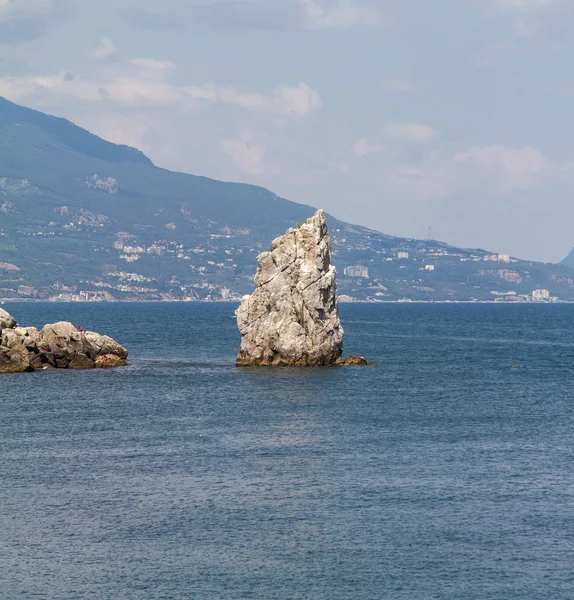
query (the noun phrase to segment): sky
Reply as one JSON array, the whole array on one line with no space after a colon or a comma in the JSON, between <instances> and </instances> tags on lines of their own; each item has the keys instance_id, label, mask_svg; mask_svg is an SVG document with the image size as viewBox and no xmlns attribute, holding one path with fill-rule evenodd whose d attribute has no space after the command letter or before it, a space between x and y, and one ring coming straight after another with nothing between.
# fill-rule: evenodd
<instances>
[{"instance_id":1,"label":"sky","mask_svg":"<svg viewBox=\"0 0 574 600\"><path fill-rule=\"evenodd\" d=\"M288 199L324 209L339 218L397 236L438 239L462 247L476 247L530 259L557 263L574 247L574 145L574 75L574 1L563 0L160 0L0 0L0 97L68 119L109 140L140 148L160 167L226 180L259 184Z\"/></svg>"}]
</instances>

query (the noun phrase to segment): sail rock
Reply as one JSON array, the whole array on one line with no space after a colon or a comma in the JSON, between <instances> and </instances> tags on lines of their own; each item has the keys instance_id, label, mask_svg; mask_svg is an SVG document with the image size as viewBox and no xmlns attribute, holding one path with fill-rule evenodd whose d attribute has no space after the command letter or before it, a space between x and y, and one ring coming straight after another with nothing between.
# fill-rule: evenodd
<instances>
[{"instance_id":1,"label":"sail rock","mask_svg":"<svg viewBox=\"0 0 574 600\"><path fill-rule=\"evenodd\" d=\"M237 312L237 322L242 338L236 366L327 366L341 364L343 331L339 317L337 300L336 271L331 262L331 244L324 212L320 209L314 216L298 227L289 229L286 234L274 240L269 252L265 252L257 257L258 267L255 279L256 289L252 295L244 296Z\"/></svg>"}]
</instances>

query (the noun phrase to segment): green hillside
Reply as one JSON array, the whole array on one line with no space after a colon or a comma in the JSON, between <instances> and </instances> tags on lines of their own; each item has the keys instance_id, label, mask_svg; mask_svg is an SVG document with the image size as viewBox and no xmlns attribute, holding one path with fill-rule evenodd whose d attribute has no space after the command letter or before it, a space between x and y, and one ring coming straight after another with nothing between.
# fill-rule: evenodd
<instances>
[{"instance_id":1,"label":"green hillside","mask_svg":"<svg viewBox=\"0 0 574 600\"><path fill-rule=\"evenodd\" d=\"M141 151L107 142L68 122L14 104L0 97L0 298L58 299L130 299L134 300L233 299L251 290L256 255L269 247L271 239L313 214L314 208L285 200L263 188L157 169ZM341 293L356 299L398 300L493 299L492 292L525 294L540 286L563 299L574 299L574 271L566 266L519 262L485 261L486 251L459 250L438 242L395 238L329 217ZM369 272L346 269L360 266L366 267ZM398 252L409 254L400 260Z\"/></svg>"}]
</instances>

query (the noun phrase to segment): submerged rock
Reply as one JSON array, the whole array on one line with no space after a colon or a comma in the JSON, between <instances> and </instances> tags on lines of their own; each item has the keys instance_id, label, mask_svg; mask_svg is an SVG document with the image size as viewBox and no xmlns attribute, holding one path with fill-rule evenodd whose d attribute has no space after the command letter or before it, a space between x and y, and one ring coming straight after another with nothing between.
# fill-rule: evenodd
<instances>
[{"instance_id":1,"label":"submerged rock","mask_svg":"<svg viewBox=\"0 0 574 600\"><path fill-rule=\"evenodd\" d=\"M373 366L373 363L369 361L363 356L358 357L351 355L341 364L344 366Z\"/></svg>"},{"instance_id":2,"label":"submerged rock","mask_svg":"<svg viewBox=\"0 0 574 600\"><path fill-rule=\"evenodd\" d=\"M320 209L312 218L273 241L270 251L257 256L258 268L255 277L256 289L252 295L244 297L237 312L238 327L242 336L240 349L236 361L237 366L328 366L341 364L343 329L340 322L337 303L336 272L331 262L331 244L324 213Z\"/></svg>"},{"instance_id":3,"label":"submerged rock","mask_svg":"<svg viewBox=\"0 0 574 600\"><path fill-rule=\"evenodd\" d=\"M47 325L41 330L31 327L18 327L16 321L6 311L0 310L0 373L12 373L54 368L89 369L101 366L98 362L104 360L106 367L125 366L128 351L110 337L91 332L84 333L69 322L61 322Z\"/></svg>"},{"instance_id":4,"label":"submerged rock","mask_svg":"<svg viewBox=\"0 0 574 600\"><path fill-rule=\"evenodd\" d=\"M114 354L105 354L97 357L95 364L95 368L113 368L123 366L127 366L127 363L124 358Z\"/></svg>"}]
</instances>

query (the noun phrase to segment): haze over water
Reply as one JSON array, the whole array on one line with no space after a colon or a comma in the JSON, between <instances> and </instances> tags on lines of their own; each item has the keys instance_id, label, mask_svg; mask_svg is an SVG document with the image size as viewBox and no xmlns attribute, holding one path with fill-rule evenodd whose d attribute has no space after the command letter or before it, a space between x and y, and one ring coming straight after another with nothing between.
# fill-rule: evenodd
<instances>
[{"instance_id":1,"label":"haze over water","mask_svg":"<svg viewBox=\"0 0 574 600\"><path fill-rule=\"evenodd\" d=\"M111 371L49 372L0 377L0 599L260 599L511 600L571 599L574 595L574 407L574 306L424 305L342 305L346 353L363 354L380 365L372 368L295 369L237 369L233 366L239 340L231 305L173 304L94 305L23 304L4 306L22 323L38 325L63 319L111 335L130 349L130 367Z\"/></svg>"}]
</instances>

